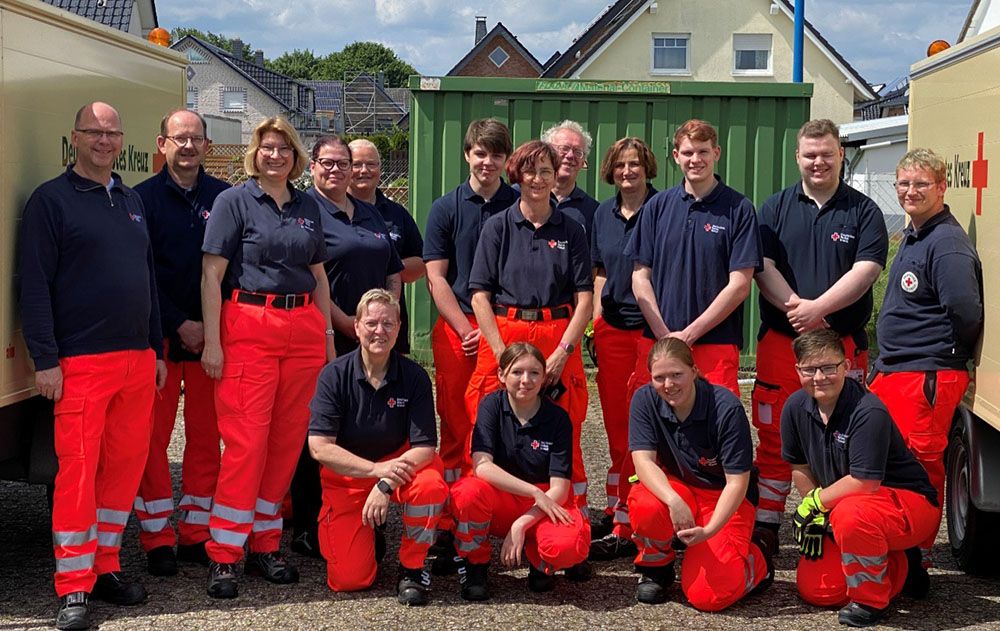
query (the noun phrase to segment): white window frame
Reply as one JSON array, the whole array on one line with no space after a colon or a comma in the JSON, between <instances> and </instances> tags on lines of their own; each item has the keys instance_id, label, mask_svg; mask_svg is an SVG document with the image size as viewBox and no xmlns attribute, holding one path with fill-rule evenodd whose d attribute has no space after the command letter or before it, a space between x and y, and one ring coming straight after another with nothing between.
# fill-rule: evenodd
<instances>
[{"instance_id":1,"label":"white window frame","mask_svg":"<svg viewBox=\"0 0 1000 631\"><path fill-rule=\"evenodd\" d=\"M650 75L676 76L691 76L691 33L652 33L650 44ZM685 66L682 68L656 68L656 40L661 38L674 39L680 39L685 41Z\"/></svg>"},{"instance_id":2,"label":"white window frame","mask_svg":"<svg viewBox=\"0 0 1000 631\"><path fill-rule=\"evenodd\" d=\"M773 76L773 35L768 33L733 33L733 39L732 72L733 76ZM764 69L737 69L737 54L742 51L752 51L756 52L765 51L767 55L767 63Z\"/></svg>"},{"instance_id":3,"label":"white window frame","mask_svg":"<svg viewBox=\"0 0 1000 631\"><path fill-rule=\"evenodd\" d=\"M185 53L189 63L194 64L205 64L209 63L208 58L200 51L196 48L192 47L187 49Z\"/></svg>"},{"instance_id":4,"label":"white window frame","mask_svg":"<svg viewBox=\"0 0 1000 631\"><path fill-rule=\"evenodd\" d=\"M496 46L492 52L488 55L488 59L498 68L502 67L510 59L511 55L505 50L501 46ZM504 60L499 64L492 58L498 51L504 54Z\"/></svg>"},{"instance_id":5,"label":"white window frame","mask_svg":"<svg viewBox=\"0 0 1000 631\"><path fill-rule=\"evenodd\" d=\"M247 90L243 87L227 87L222 88L220 92L220 110L224 112L245 112L247 109ZM233 94L240 94L242 102L237 106L227 104L227 96Z\"/></svg>"},{"instance_id":6,"label":"white window frame","mask_svg":"<svg viewBox=\"0 0 1000 631\"><path fill-rule=\"evenodd\" d=\"M197 110L199 102L198 97L198 88L188 86L186 93L186 101L185 105L188 109Z\"/></svg>"}]
</instances>

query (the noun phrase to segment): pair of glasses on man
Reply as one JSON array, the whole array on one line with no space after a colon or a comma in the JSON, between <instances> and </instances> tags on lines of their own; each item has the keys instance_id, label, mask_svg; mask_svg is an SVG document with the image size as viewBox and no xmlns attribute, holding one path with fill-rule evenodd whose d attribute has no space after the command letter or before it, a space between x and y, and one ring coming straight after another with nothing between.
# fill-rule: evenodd
<instances>
[{"instance_id":1,"label":"pair of glasses on man","mask_svg":"<svg viewBox=\"0 0 1000 631\"><path fill-rule=\"evenodd\" d=\"M187 146L189 143L194 146L200 146L204 144L207 139L205 136L165 136L179 147Z\"/></svg>"},{"instance_id":2,"label":"pair of glasses on man","mask_svg":"<svg viewBox=\"0 0 1000 631\"><path fill-rule=\"evenodd\" d=\"M827 377L831 377L837 374L839 368L843 365L846 360L842 360L836 363L812 366L804 366L796 365L795 368L799 375L804 378L814 378L819 373Z\"/></svg>"},{"instance_id":3,"label":"pair of glasses on man","mask_svg":"<svg viewBox=\"0 0 1000 631\"><path fill-rule=\"evenodd\" d=\"M120 140L123 136L125 132L118 130L113 130L111 131L95 129L74 129L74 131L94 140L98 140L103 137L107 137L110 140Z\"/></svg>"}]
</instances>

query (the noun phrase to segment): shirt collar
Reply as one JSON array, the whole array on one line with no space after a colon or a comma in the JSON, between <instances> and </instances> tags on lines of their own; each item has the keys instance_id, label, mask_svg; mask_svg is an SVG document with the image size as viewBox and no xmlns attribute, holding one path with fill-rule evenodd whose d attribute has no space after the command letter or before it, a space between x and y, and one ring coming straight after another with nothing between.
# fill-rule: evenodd
<instances>
[{"instance_id":1,"label":"shirt collar","mask_svg":"<svg viewBox=\"0 0 1000 631\"><path fill-rule=\"evenodd\" d=\"M621 212L622 197L620 191L618 191L615 196L615 203L613 209L613 214L624 221L624 217ZM654 195L658 192L651 183L647 182L647 190L643 206ZM637 211L629 221L635 221L641 212L642 211L642 207Z\"/></svg>"},{"instance_id":2,"label":"shirt collar","mask_svg":"<svg viewBox=\"0 0 1000 631\"><path fill-rule=\"evenodd\" d=\"M534 229L533 224L526 219L520 209L520 199L508 208L508 218L516 225L525 224ZM550 205L551 213L547 221L542 225L561 225L563 222L563 213L557 209L554 203L554 197L550 197Z\"/></svg>"},{"instance_id":3,"label":"shirt collar","mask_svg":"<svg viewBox=\"0 0 1000 631\"><path fill-rule=\"evenodd\" d=\"M919 239L926 235L936 226L951 217L950 208L946 203L942 210L934 215L918 229L914 228L911 221L904 230L904 236Z\"/></svg>"},{"instance_id":4,"label":"shirt collar","mask_svg":"<svg viewBox=\"0 0 1000 631\"><path fill-rule=\"evenodd\" d=\"M251 194L254 198L259 200L263 197L267 197L271 199L269 195L261 188L256 178L251 177L246 180L246 185ZM302 193L288 182L286 182L286 186L291 193L290 202L293 205L297 204L300 200L300 196Z\"/></svg>"},{"instance_id":5,"label":"shirt collar","mask_svg":"<svg viewBox=\"0 0 1000 631\"><path fill-rule=\"evenodd\" d=\"M389 357L386 374L384 379L385 383L399 381L400 368L397 354L395 350L391 350ZM350 352L355 356L351 359L356 375L356 381L365 383L369 383L367 377L360 347Z\"/></svg>"},{"instance_id":6,"label":"shirt collar","mask_svg":"<svg viewBox=\"0 0 1000 631\"><path fill-rule=\"evenodd\" d=\"M460 192L463 199L468 200L479 200L486 201L483 197L472 189L471 184L467 178L460 187ZM502 198L506 195L508 190L513 192L513 190L501 176L500 181L500 185L490 201L495 201Z\"/></svg>"},{"instance_id":7,"label":"shirt collar","mask_svg":"<svg viewBox=\"0 0 1000 631\"><path fill-rule=\"evenodd\" d=\"M838 180L838 186L834 193L821 208L825 209L833 205L833 203L848 193L849 186L844 180ZM815 207L815 202L805 192L801 179L795 186L795 190L798 200L808 202Z\"/></svg>"},{"instance_id":8,"label":"shirt collar","mask_svg":"<svg viewBox=\"0 0 1000 631\"><path fill-rule=\"evenodd\" d=\"M833 412L826 426L827 429L835 429L848 418L850 412L866 392L858 382L850 378L845 378L844 386L839 396ZM823 422L816 399L810 396L807 410L816 423L822 426Z\"/></svg>"},{"instance_id":9,"label":"shirt collar","mask_svg":"<svg viewBox=\"0 0 1000 631\"><path fill-rule=\"evenodd\" d=\"M705 204L711 204L721 195L724 188L726 188L723 179L717 174L713 174L717 184L709 194L700 201ZM693 203L696 201L694 195L687 191L682 180L682 182L678 185L682 193L682 199L689 200Z\"/></svg>"},{"instance_id":10,"label":"shirt collar","mask_svg":"<svg viewBox=\"0 0 1000 631\"><path fill-rule=\"evenodd\" d=\"M102 188L107 188L107 183L103 182L96 182L88 178L83 177L74 171L75 163L70 163L66 169L65 174L73 185L80 189L88 190L99 187ZM115 189L122 190L122 183L121 176L115 172L112 172L112 182L111 189Z\"/></svg>"},{"instance_id":11,"label":"shirt collar","mask_svg":"<svg viewBox=\"0 0 1000 631\"><path fill-rule=\"evenodd\" d=\"M161 168L160 175L165 186L169 187L183 195L189 194L189 191L186 190L179 186L176 181L172 178L166 165ZM205 171L203 166L199 166L199 170L194 188L190 192L194 192L200 189L205 176Z\"/></svg>"},{"instance_id":12,"label":"shirt collar","mask_svg":"<svg viewBox=\"0 0 1000 631\"><path fill-rule=\"evenodd\" d=\"M541 416L541 411L545 403L544 399L535 414L525 425L522 425L514 412L507 394L506 390L502 389L497 392L501 392L501 410L504 417L510 419L515 428L523 428L536 427Z\"/></svg>"},{"instance_id":13,"label":"shirt collar","mask_svg":"<svg viewBox=\"0 0 1000 631\"><path fill-rule=\"evenodd\" d=\"M708 381L698 377L695 381L695 401L691 411L683 423L709 419L710 405L714 401L713 387ZM665 420L678 424L682 423L677 417L672 407L654 391L657 403L657 409L659 416Z\"/></svg>"}]
</instances>

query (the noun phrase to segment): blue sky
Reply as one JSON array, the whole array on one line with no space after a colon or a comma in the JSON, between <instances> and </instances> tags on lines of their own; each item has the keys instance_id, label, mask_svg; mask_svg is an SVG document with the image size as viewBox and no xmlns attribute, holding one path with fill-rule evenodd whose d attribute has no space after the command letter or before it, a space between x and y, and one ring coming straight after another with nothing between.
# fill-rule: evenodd
<instances>
[{"instance_id":1,"label":"blue sky","mask_svg":"<svg viewBox=\"0 0 1000 631\"><path fill-rule=\"evenodd\" d=\"M473 46L475 15L486 15L489 29L501 20L538 59L544 62L553 52L565 50L611 0L508 0L504 2L423 0L186 0L159 0L156 4L160 24L165 27L188 26L242 38L271 59L292 48L309 49L322 56L354 41L374 40L388 45L424 75L445 74ZM907 73L910 64L922 57L928 43L940 37L954 43L972 0L806 0L806 16L870 83L886 82ZM758 2L766 7L768 0L700 0L721 5L727 2ZM661 10L665 10L672 0L660 0Z\"/></svg>"}]
</instances>

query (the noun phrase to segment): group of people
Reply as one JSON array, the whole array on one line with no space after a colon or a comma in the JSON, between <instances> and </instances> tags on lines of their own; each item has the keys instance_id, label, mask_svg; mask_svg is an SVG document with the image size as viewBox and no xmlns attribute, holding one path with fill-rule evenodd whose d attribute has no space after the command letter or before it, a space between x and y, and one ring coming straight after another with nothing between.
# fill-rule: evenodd
<instances>
[{"instance_id":1,"label":"group of people","mask_svg":"<svg viewBox=\"0 0 1000 631\"><path fill-rule=\"evenodd\" d=\"M373 143L324 135L308 150L283 118L265 119L253 132L244 163L248 181L230 188L201 167L210 142L204 120L190 109L168 112L156 141L166 163L159 173L130 190L111 169L122 148L122 121L112 106L97 102L79 109L71 136L78 160L31 195L23 215L19 266L23 326L40 394L55 401L58 472L52 504L59 629L88 628L90 598L130 606L147 598L141 583L124 579L117 559L124 527L134 507L150 574L172 576L181 561L207 564L210 597L236 598L241 572L281 585L298 581L298 571L279 550L284 518L291 511L293 551L326 559L328 587L338 592L369 588L386 553L384 529L390 503L403 505L397 596L403 605L427 604L432 574L460 573L465 600L489 599L490 536L503 537L499 559L511 568L527 560L529 590L552 591L557 571L577 582L593 577L592 561L634 556L640 603L666 601L681 552L680 588L694 608L716 612L770 585L787 495L793 482L803 499L789 520L801 556L796 581L806 602L840 607L839 622L856 627L878 623L896 594L924 597L943 495L943 454L952 415L964 392L983 319L981 266L969 239L944 203L945 164L933 151L913 150L898 164L896 190L911 223L903 235L878 320L879 357L869 375L865 329L873 309L872 285L887 262L888 238L879 207L841 180L843 150L831 121L808 121L798 133L796 159L803 179L765 201L759 212L714 172L722 151L712 125L690 119L674 133L672 155L683 181L662 193L651 187L658 161L642 139L625 137L607 149L599 174L617 193L600 205L575 184L590 155L591 137L580 124L566 120L514 149L507 126L491 118L472 122L463 141L470 178L432 204L423 236L407 211L377 190L381 160ZM590 320L610 459L605 510L589 516L581 437L588 396L580 346ZM425 276L439 317L431 333L435 381L409 357L402 285ZM756 279L762 320L751 414L760 441L755 454L736 376L743 339L742 307ZM167 449L183 387L186 437L176 534ZM314 185L305 193L291 184L308 168Z\"/></svg>"}]
</instances>

